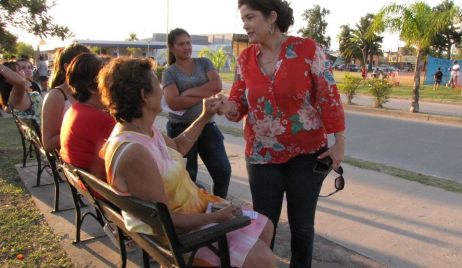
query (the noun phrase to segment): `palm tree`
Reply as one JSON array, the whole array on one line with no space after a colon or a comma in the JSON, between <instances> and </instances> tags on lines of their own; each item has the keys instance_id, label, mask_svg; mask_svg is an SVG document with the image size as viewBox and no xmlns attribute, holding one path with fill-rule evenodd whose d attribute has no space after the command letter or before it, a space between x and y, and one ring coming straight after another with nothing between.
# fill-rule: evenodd
<instances>
[{"instance_id":1,"label":"palm tree","mask_svg":"<svg viewBox=\"0 0 462 268\"><path fill-rule=\"evenodd\" d=\"M130 54L130 57L135 57L138 53L140 49L138 48L129 47L126 49L129 54ZM131 41L132 42L137 41L139 40L136 33L129 33L129 37L125 40L127 41Z\"/></svg>"},{"instance_id":2,"label":"palm tree","mask_svg":"<svg viewBox=\"0 0 462 268\"><path fill-rule=\"evenodd\" d=\"M410 108L410 112L419 112L419 98L420 80L421 64L426 50L427 52L437 34L451 24L453 18L458 12L455 7L445 11L440 11L434 10L424 2L416 2L409 5L401 5L394 3L384 6L374 18L371 27L370 34L386 31L399 33L401 39L409 46L415 47L417 52L417 59L414 78L413 96L413 100Z\"/></svg>"},{"instance_id":3,"label":"palm tree","mask_svg":"<svg viewBox=\"0 0 462 268\"><path fill-rule=\"evenodd\" d=\"M339 49L343 58L346 59L361 59L361 66L366 66L368 56L370 57L369 70L372 66L372 59L373 55L377 55L381 53L381 43L383 38L377 34L373 34L369 33L369 28L372 22L374 15L372 14L367 14L366 16L362 17L359 22L355 25L356 27L355 29L351 29L348 25L341 25L341 32L339 36Z\"/></svg>"},{"instance_id":4,"label":"palm tree","mask_svg":"<svg viewBox=\"0 0 462 268\"><path fill-rule=\"evenodd\" d=\"M375 15L369 13L365 16L360 18L360 22L356 24L356 29L352 33L352 43L356 44L359 48L361 52L362 56L362 66L367 66L367 57L369 56L373 57L373 53L380 53L380 44L383 38L374 33L369 33L369 28ZM369 71L372 67L372 59L369 64Z\"/></svg>"},{"instance_id":5,"label":"palm tree","mask_svg":"<svg viewBox=\"0 0 462 268\"><path fill-rule=\"evenodd\" d=\"M228 55L224 52L223 48L219 48L217 51L213 51L208 48L205 48L200 51L199 50L198 56L201 57L205 57L209 59L215 67L216 68L219 73L220 69L225 65Z\"/></svg>"},{"instance_id":6,"label":"palm tree","mask_svg":"<svg viewBox=\"0 0 462 268\"><path fill-rule=\"evenodd\" d=\"M339 47L340 54L343 59L345 64L350 64L352 59L360 59L361 57L361 52L357 46L353 43L352 42L352 31L348 24L346 25L342 25L340 34L338 35Z\"/></svg>"}]
</instances>

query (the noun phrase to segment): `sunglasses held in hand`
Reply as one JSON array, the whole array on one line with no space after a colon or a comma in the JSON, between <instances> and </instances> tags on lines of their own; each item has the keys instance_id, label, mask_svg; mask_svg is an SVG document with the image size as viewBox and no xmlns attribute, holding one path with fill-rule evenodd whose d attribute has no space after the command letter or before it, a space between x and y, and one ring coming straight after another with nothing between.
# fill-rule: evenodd
<instances>
[{"instance_id":1,"label":"sunglasses held in hand","mask_svg":"<svg viewBox=\"0 0 462 268\"><path fill-rule=\"evenodd\" d=\"M314 166L313 171L317 173L323 174L325 176L333 169L332 164L332 159L328 156L326 157L321 159L317 159ZM335 172L339 174L339 176L335 179L334 184L336 190L327 195L319 195L319 197L328 197L338 192L339 191L344 189L345 185L345 181L343 175L343 169L340 165L337 169L334 169Z\"/></svg>"}]
</instances>

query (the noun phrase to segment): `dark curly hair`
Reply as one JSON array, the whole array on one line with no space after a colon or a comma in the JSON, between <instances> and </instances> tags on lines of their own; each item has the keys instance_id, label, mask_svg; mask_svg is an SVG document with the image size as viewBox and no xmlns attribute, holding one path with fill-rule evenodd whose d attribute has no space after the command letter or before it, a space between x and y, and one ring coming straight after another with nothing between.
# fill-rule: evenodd
<instances>
[{"instance_id":1,"label":"dark curly hair","mask_svg":"<svg viewBox=\"0 0 462 268\"><path fill-rule=\"evenodd\" d=\"M73 95L79 102L85 102L90 98L91 94L90 90L97 90L98 86L97 81L97 77L99 72L102 67L102 60L96 55L92 53L82 53L73 59L67 69L66 76L66 80L69 85Z\"/></svg>"},{"instance_id":2,"label":"dark curly hair","mask_svg":"<svg viewBox=\"0 0 462 268\"><path fill-rule=\"evenodd\" d=\"M283 0L238 0L238 6L240 9L242 5L246 5L253 9L261 12L266 17L270 16L271 11L275 11L277 14L277 19L276 23L278 27L281 32L286 33L291 25L295 24L294 23L293 11L288 2Z\"/></svg>"},{"instance_id":3,"label":"dark curly hair","mask_svg":"<svg viewBox=\"0 0 462 268\"><path fill-rule=\"evenodd\" d=\"M64 83L66 79L66 71L64 65L69 63L77 56L82 53L87 53L92 52L88 48L82 45L78 44L72 44L64 48L57 50L54 55L53 65L53 69L51 77L50 88L54 88Z\"/></svg>"},{"instance_id":4,"label":"dark curly hair","mask_svg":"<svg viewBox=\"0 0 462 268\"><path fill-rule=\"evenodd\" d=\"M149 58L137 59L125 57L121 57L113 60L102 69L98 77L98 84L101 91L103 104L108 108L112 116L119 122L124 121L129 122L133 119L142 117L142 108L143 104L142 95L142 90L149 94L153 92L154 88L152 83L153 71L155 66L154 62Z\"/></svg>"}]
</instances>

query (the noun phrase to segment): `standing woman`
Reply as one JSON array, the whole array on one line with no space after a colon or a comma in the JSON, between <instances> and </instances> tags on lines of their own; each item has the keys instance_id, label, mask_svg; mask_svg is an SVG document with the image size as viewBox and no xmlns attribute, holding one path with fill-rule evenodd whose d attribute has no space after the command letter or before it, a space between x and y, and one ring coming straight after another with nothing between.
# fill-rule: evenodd
<instances>
[{"instance_id":1,"label":"standing woman","mask_svg":"<svg viewBox=\"0 0 462 268\"><path fill-rule=\"evenodd\" d=\"M82 53L91 53L87 47L77 44L72 44L55 53L52 76L50 86L51 89L44 99L42 110L42 139L44 147L46 151L52 151L60 148L60 130L64 114L76 100L75 99L69 86L66 82L66 70L72 59Z\"/></svg>"},{"instance_id":2,"label":"standing woman","mask_svg":"<svg viewBox=\"0 0 462 268\"><path fill-rule=\"evenodd\" d=\"M169 57L168 61L169 67L165 70L162 80L165 95L165 99L169 107L173 110L184 110L183 114L173 113L169 113L169 119L167 125L167 133L169 137L173 138L182 133L186 129L198 118L202 111L202 99L209 97L221 91L222 87L221 80L217 71L212 64L207 58L191 58L192 48L191 39L189 34L185 30L177 28L171 31L168 35L168 39ZM223 198L227 195L231 172L231 167L227 157L223 141L224 138L214 121L213 116L203 129L199 137L187 154L187 170L192 180L196 181L198 167L197 160L198 153L208 170L213 180L213 193Z\"/></svg>"},{"instance_id":3,"label":"standing woman","mask_svg":"<svg viewBox=\"0 0 462 268\"><path fill-rule=\"evenodd\" d=\"M291 232L291 267L311 267L314 232L314 220L318 197L324 176L313 171L316 159L331 156L334 168L338 168L344 157L344 133L345 127L344 114L338 91L331 71L331 67L323 49L312 40L284 35L293 23L293 11L285 0L239 0L238 4L244 26L252 45L242 52L238 60L235 80L228 100L222 96L223 104L221 111L232 121L239 121L246 115L244 137L246 141L246 161L254 209L270 218L276 227L280 216L284 193L287 199L287 211ZM322 154L320 150L327 148L327 134L335 134L335 143Z\"/></svg>"}]
</instances>

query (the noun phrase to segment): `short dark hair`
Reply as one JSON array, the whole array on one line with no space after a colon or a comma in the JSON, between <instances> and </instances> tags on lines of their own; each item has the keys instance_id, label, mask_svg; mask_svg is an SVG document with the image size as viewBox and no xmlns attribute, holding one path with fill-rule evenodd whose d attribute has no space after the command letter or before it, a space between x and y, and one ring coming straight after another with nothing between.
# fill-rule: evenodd
<instances>
[{"instance_id":1,"label":"short dark hair","mask_svg":"<svg viewBox=\"0 0 462 268\"><path fill-rule=\"evenodd\" d=\"M181 35L185 35L190 36L188 32L185 30L181 28L175 28L168 33L168 38L167 36L168 44L169 48L174 45L175 42L177 37ZM171 65L176 62L176 59L174 55L168 49L168 65Z\"/></svg>"},{"instance_id":2,"label":"short dark hair","mask_svg":"<svg viewBox=\"0 0 462 268\"><path fill-rule=\"evenodd\" d=\"M67 69L66 76L66 80L69 85L73 95L79 102L85 102L90 98L91 94L90 90L97 90L98 87L97 82L97 77L100 70L102 66L102 60L96 55L92 53L82 53L73 59Z\"/></svg>"},{"instance_id":3,"label":"short dark hair","mask_svg":"<svg viewBox=\"0 0 462 268\"><path fill-rule=\"evenodd\" d=\"M275 11L277 14L277 19L276 24L281 32L286 33L289 27L294 24L293 11L288 2L284 0L238 0L238 5L239 9L242 5L246 5L253 9L261 12L266 17L270 16L271 11Z\"/></svg>"},{"instance_id":4,"label":"short dark hair","mask_svg":"<svg viewBox=\"0 0 462 268\"><path fill-rule=\"evenodd\" d=\"M123 57L113 59L110 63L103 67L98 76L98 84L101 91L102 99L103 104L108 108L110 113L118 122L125 121L130 123L132 119L142 117L142 90L149 94L155 90L152 81L154 76L153 72L155 65L153 61L148 58L138 59Z\"/></svg>"},{"instance_id":5,"label":"short dark hair","mask_svg":"<svg viewBox=\"0 0 462 268\"><path fill-rule=\"evenodd\" d=\"M54 88L59 85L64 83L66 78L66 72L64 66L65 64L69 64L72 60L74 58L78 55L82 53L89 53L90 51L88 48L82 45L74 43L64 48L60 51L55 52L55 56L53 63L53 70L51 78L50 88Z\"/></svg>"}]
</instances>

